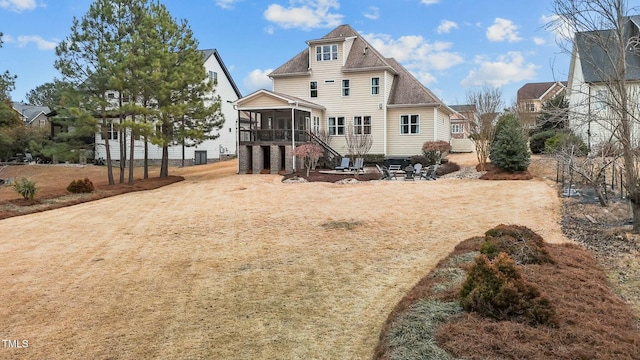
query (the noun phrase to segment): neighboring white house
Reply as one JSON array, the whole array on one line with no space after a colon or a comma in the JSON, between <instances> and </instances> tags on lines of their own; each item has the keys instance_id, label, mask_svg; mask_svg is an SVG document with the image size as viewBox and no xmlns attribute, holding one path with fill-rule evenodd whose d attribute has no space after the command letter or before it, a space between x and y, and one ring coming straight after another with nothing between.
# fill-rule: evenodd
<instances>
[{"instance_id":1,"label":"neighboring white house","mask_svg":"<svg viewBox=\"0 0 640 360\"><path fill-rule=\"evenodd\" d=\"M206 140L200 145L184 148L185 158L187 163L200 164L237 156L237 141L238 115L231 104L242 96L240 92L216 49L200 50L204 58L204 65L210 81L214 81L215 96L219 96L221 100L221 111L224 115L225 122L222 128L216 131L220 136L214 140ZM108 134L110 142L111 154L112 159L118 159L120 155L119 143L117 138L119 135L117 131L110 131ZM95 158L106 158L105 142L101 134L97 133L95 139ZM182 160L183 147L179 145L169 146L169 160ZM162 156L162 148L155 145L149 144L148 159L153 160L159 160ZM144 159L144 140L135 140L134 159ZM115 91L107 92L107 97L113 100L115 105L120 94ZM127 144L131 138L127 135Z\"/></svg>"},{"instance_id":2,"label":"neighboring white house","mask_svg":"<svg viewBox=\"0 0 640 360\"><path fill-rule=\"evenodd\" d=\"M614 68L613 64L621 57L612 50L602 45L609 36L614 36L612 29L596 31L576 33L573 47L568 79L567 94L569 102L569 126L576 134L580 135L589 147L605 142L610 141L612 132L616 131L616 121L610 121L611 115L611 104L616 104L619 100L609 91ZM640 95L640 54L635 46L629 45L626 50L625 80L629 91L629 99L636 99L628 104L628 111L637 115ZM640 36L640 16L625 17L624 33L625 41L636 39ZM637 123L636 128L632 130L634 134L633 139L634 143L638 145Z\"/></svg>"},{"instance_id":3,"label":"neighboring white house","mask_svg":"<svg viewBox=\"0 0 640 360\"><path fill-rule=\"evenodd\" d=\"M422 153L423 142L441 140L449 142L451 138L450 116L455 113L393 58L385 58L349 25L340 25L322 38L307 41L307 47L293 58L269 74L273 84L273 90L260 90L236 101L238 112L247 115L250 120L248 127L240 130L239 139L239 173L259 173L266 169L273 174L283 170L294 170L293 151L295 146L313 140L313 135L325 131L330 135L330 147L341 155L347 155L345 136L351 126L356 134L370 134L374 142L369 154L382 154L388 157L407 157Z\"/></svg>"}]
</instances>

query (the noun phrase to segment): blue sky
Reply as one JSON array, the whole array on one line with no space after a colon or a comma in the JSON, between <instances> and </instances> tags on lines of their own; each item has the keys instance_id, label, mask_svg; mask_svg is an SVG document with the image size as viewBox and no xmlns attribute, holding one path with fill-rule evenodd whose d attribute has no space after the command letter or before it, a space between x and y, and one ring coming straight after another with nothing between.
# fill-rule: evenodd
<instances>
[{"instance_id":1,"label":"blue sky","mask_svg":"<svg viewBox=\"0 0 640 360\"><path fill-rule=\"evenodd\" d=\"M385 56L395 58L447 104L465 103L465 94L468 89L486 83L503 88L504 101L510 105L515 99L517 91L524 83L566 80L570 57L557 46L554 32L545 30L544 26L551 18L551 0L518 1L508 0L368 0L161 0L175 18L187 20L200 44L201 49L216 48L244 96L260 88L271 89L271 83L266 75L304 49L308 40L320 38L340 24L349 24ZM0 0L0 32L4 33L3 46L0 50L0 71L8 70L18 77L12 99L23 101L29 91L60 76L53 66L56 57L55 46L69 35L73 17L81 18L87 11L93 0Z\"/></svg>"}]
</instances>

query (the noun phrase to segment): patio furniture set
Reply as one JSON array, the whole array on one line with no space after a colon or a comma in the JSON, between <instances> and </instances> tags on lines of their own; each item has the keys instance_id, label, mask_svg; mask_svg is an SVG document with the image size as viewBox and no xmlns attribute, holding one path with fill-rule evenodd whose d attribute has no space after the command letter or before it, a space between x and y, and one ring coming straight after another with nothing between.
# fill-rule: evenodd
<instances>
[{"instance_id":1,"label":"patio furniture set","mask_svg":"<svg viewBox=\"0 0 640 360\"><path fill-rule=\"evenodd\" d=\"M429 180L436 180L437 176L436 172L439 165L433 165L426 167L424 167L419 163L414 166L410 165L402 169L400 165L390 165L389 167L376 165L377 169L383 175L382 180L398 180L398 175L402 175L405 181L409 180L414 181L415 179L422 180L420 179Z\"/></svg>"}]
</instances>

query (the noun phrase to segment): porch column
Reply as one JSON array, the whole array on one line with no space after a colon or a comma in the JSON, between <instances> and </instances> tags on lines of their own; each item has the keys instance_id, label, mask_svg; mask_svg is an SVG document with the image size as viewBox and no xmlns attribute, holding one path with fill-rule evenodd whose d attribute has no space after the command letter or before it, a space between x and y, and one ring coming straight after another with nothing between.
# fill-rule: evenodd
<instances>
[{"instance_id":1,"label":"porch column","mask_svg":"<svg viewBox=\"0 0 640 360\"><path fill-rule=\"evenodd\" d=\"M273 174L278 174L281 169L280 166L282 160L281 157L280 146L276 145L271 145L270 148L270 173Z\"/></svg>"},{"instance_id":2,"label":"porch column","mask_svg":"<svg viewBox=\"0 0 640 360\"><path fill-rule=\"evenodd\" d=\"M252 146L252 154L253 174L260 174L261 172L264 168L264 154L263 150L261 146L255 145L257 146Z\"/></svg>"},{"instance_id":3,"label":"porch column","mask_svg":"<svg viewBox=\"0 0 640 360\"><path fill-rule=\"evenodd\" d=\"M292 172L294 171L293 160L294 159L293 152L293 147L290 145L286 145L285 148L285 170L288 172Z\"/></svg>"},{"instance_id":4,"label":"porch column","mask_svg":"<svg viewBox=\"0 0 640 360\"><path fill-rule=\"evenodd\" d=\"M291 108L291 121L292 149L295 149L295 108ZM296 159L295 154L292 150L292 161L293 167L292 171L295 172L296 170Z\"/></svg>"},{"instance_id":5,"label":"porch column","mask_svg":"<svg viewBox=\"0 0 640 360\"><path fill-rule=\"evenodd\" d=\"M250 162L251 164L250 158L252 155L249 151L248 146L246 145L239 145L238 152L238 160L239 174L245 174L250 170L249 167Z\"/></svg>"}]
</instances>

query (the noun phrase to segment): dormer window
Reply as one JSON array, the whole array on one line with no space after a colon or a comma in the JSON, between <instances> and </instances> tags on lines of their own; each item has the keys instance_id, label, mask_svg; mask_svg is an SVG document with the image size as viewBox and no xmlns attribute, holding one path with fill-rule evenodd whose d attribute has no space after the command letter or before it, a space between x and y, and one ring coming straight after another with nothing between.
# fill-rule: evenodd
<instances>
[{"instance_id":1,"label":"dormer window","mask_svg":"<svg viewBox=\"0 0 640 360\"><path fill-rule=\"evenodd\" d=\"M338 58L338 46L335 44L331 45L322 45L316 46L316 61L324 61L337 60Z\"/></svg>"}]
</instances>

